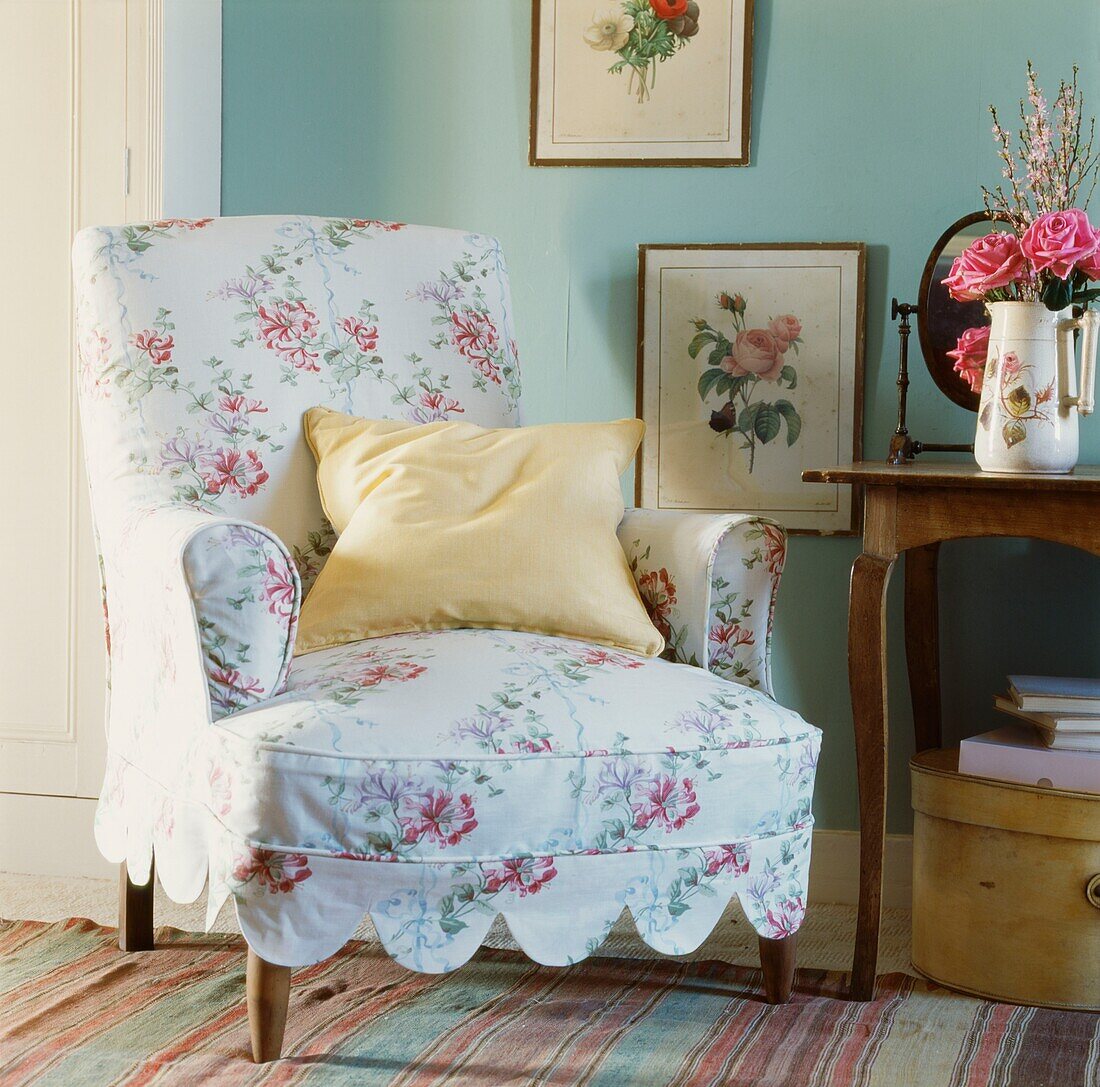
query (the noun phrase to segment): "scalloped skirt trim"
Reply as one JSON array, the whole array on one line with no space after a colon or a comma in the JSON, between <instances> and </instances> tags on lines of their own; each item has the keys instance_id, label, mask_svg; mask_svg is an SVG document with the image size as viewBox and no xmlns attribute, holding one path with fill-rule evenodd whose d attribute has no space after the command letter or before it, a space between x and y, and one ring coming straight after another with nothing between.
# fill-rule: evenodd
<instances>
[{"instance_id":1,"label":"scalloped skirt trim","mask_svg":"<svg viewBox=\"0 0 1100 1087\"><path fill-rule=\"evenodd\" d=\"M369 914L387 953L398 963L418 972L439 973L457 969L477 951L497 915L503 916L516 942L531 959L545 965L567 965L588 957L601 945L624 908L629 909L640 936L653 950L670 955L689 954L706 939L735 895L757 934L775 939L795 933L804 917L813 821L784 832L713 846L640 850L620 853L525 856L488 861L363 863L361 858L265 849L236 837L202 805L170 794L131 765L115 759L105 782L96 817L96 841L103 856L114 863L126 862L134 883L147 882L155 850L158 877L170 899L192 903L208 888L206 923L208 932L230 896L247 943L264 959L277 965L302 966L326 959L351 938L365 914Z\"/></svg>"}]
</instances>

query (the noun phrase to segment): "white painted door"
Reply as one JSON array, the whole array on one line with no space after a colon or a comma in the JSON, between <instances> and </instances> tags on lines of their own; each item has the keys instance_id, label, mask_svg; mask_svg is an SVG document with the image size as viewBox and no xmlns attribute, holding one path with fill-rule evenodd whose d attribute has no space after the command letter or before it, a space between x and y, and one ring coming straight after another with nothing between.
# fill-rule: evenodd
<instances>
[{"instance_id":1,"label":"white painted door","mask_svg":"<svg viewBox=\"0 0 1100 1087\"><path fill-rule=\"evenodd\" d=\"M0 630L0 870L55 871L64 855L81 871L92 865L91 816L104 765L104 653L98 578L81 457L74 384L69 253L73 234L84 225L142 218L155 210L159 171L147 167L160 156L150 119L159 107L156 38L159 4L152 0L0 0L0 227L0 297L4 298L5 333L0 339L0 462L5 466L3 512L0 516L0 568L3 584Z\"/></svg>"}]
</instances>

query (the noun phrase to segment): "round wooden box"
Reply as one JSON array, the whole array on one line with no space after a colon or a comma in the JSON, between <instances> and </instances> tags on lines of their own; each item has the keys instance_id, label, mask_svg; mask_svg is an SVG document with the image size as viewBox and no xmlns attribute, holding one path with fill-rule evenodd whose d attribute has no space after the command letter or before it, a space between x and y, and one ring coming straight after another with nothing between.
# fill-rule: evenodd
<instances>
[{"instance_id":1,"label":"round wooden box","mask_svg":"<svg viewBox=\"0 0 1100 1087\"><path fill-rule=\"evenodd\" d=\"M926 977L951 989L1013 1003L1100 1011L1100 796L1020 785L958 774L958 748L920 753L910 763L914 812L913 965Z\"/></svg>"}]
</instances>

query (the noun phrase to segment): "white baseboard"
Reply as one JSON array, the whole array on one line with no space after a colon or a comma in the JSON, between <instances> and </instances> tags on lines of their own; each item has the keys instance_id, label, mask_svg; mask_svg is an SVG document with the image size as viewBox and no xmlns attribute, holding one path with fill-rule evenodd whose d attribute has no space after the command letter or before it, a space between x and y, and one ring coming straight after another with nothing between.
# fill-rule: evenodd
<instances>
[{"instance_id":1,"label":"white baseboard","mask_svg":"<svg viewBox=\"0 0 1100 1087\"><path fill-rule=\"evenodd\" d=\"M116 878L117 868L103 859L95 846L92 830L96 800L0 793L0 871L48 876L74 876L92 878ZM808 898L813 902L855 904L858 900L859 874L859 835L853 831L816 830L814 834ZM910 908L912 879L912 838L906 835L887 835L884 869L883 906Z\"/></svg>"},{"instance_id":2,"label":"white baseboard","mask_svg":"<svg viewBox=\"0 0 1100 1087\"><path fill-rule=\"evenodd\" d=\"M0 871L48 876L67 876L93 878L117 878L118 868L102 858L92 837L96 799L0 793Z\"/></svg>"},{"instance_id":3,"label":"white baseboard","mask_svg":"<svg viewBox=\"0 0 1100 1087\"><path fill-rule=\"evenodd\" d=\"M855 905L858 901L859 877L859 834L853 831L823 829L814 831L808 895L811 902L835 903ZM912 835L887 835L885 845L883 891L883 907L911 908L912 886Z\"/></svg>"}]
</instances>

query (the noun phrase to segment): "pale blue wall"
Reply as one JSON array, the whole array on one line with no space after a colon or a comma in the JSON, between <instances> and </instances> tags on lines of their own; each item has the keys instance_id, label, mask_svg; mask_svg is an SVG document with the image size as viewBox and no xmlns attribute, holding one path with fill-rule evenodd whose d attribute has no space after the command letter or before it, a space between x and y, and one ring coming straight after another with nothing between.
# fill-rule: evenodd
<instances>
[{"instance_id":1,"label":"pale blue wall","mask_svg":"<svg viewBox=\"0 0 1100 1087\"><path fill-rule=\"evenodd\" d=\"M639 242L865 240L869 246L865 454L881 457L894 424L896 340L886 315L891 294L912 300L928 248L945 224L979 205L978 184L998 179L985 105L995 100L1011 115L1029 55L1050 87L1077 61L1091 108L1100 112L1100 5L1091 0L756 0L752 166L744 169L531 169L527 164L530 10L525 0L402 0L224 0L223 214L300 211L391 218L469 228L499 235L510 258L525 379L527 422L612 418L634 413L635 248ZM1008 671L1100 670L1100 563L1068 550L1016 541L947 545L943 576L946 709L955 736L992 726L988 702ZM795 539L779 604L776 638L777 695L826 730L816 807L820 826L854 827L856 807L845 642L847 581L855 540ZM911 429L924 440L971 441L974 418L937 394L918 363L911 395ZM891 830L909 826L906 762L912 746L895 598ZM1085 424L1083 460L1100 461L1100 419Z\"/></svg>"}]
</instances>

